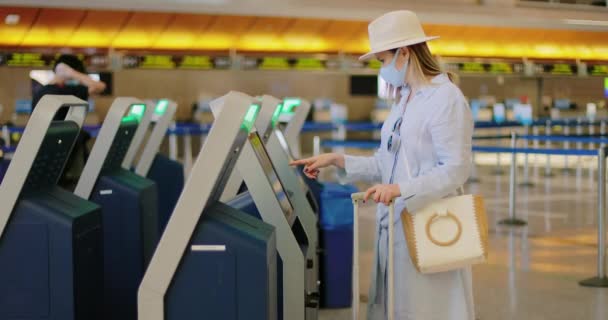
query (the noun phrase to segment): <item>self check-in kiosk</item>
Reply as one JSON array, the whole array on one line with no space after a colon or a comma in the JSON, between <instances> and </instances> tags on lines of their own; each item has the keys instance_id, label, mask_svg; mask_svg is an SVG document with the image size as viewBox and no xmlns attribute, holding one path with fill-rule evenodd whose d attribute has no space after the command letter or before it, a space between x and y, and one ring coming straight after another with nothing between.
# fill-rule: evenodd
<instances>
[{"instance_id":1,"label":"self check-in kiosk","mask_svg":"<svg viewBox=\"0 0 608 320\"><path fill-rule=\"evenodd\" d=\"M135 169L136 173L153 181L157 184L159 197L158 196L159 232L162 233L175 206L184 186L184 172L182 164L158 152L169 127L171 124L177 108L177 104L173 101L161 98L153 108L153 115L152 122L153 128L149 138L146 143Z\"/></svg>"},{"instance_id":2,"label":"self check-in kiosk","mask_svg":"<svg viewBox=\"0 0 608 320\"><path fill-rule=\"evenodd\" d=\"M224 204L219 201L225 185L247 141L260 105L252 105L253 99L243 93L231 92L214 103L223 106L224 111L218 114L168 223L139 289L138 298L139 320L184 319L277 319L276 252L275 228L263 222ZM259 185L261 192L265 194L266 206L281 216L287 225L281 205L280 190L276 192L263 171L259 171L265 179Z\"/></svg>"},{"instance_id":3,"label":"self check-in kiosk","mask_svg":"<svg viewBox=\"0 0 608 320\"><path fill-rule=\"evenodd\" d=\"M80 198L56 185L58 181L84 121L87 103L72 96L45 95L40 101L29 121L0 187L0 198L2 202L0 209L0 319L48 319L52 320L101 319L102 285L103 273L101 209L98 205ZM65 119L58 121L52 120L61 108L69 108Z\"/></svg>"},{"instance_id":4,"label":"self check-in kiosk","mask_svg":"<svg viewBox=\"0 0 608 320\"><path fill-rule=\"evenodd\" d=\"M267 133L256 131L250 135L237 162L238 177L242 178L249 190L228 203L234 206L243 208L243 203L253 200L256 208L255 212L247 212L259 216L262 220L274 226L277 233L277 246L279 257L278 278L279 310L279 319L305 319L307 305L313 304L312 297L307 295L306 284L306 254L310 244L302 223L296 214L289 193L279 177L275 168L268 155L261 136ZM256 124L270 122L275 110L271 104L261 104L261 108L269 110L269 112L260 111ZM221 111L223 112L222 106L211 103L212 112L216 115ZM228 199L233 196L234 188L225 191L221 199ZM227 188L241 183L232 184L236 177L232 176L227 184ZM274 187L269 191L264 188L269 184ZM268 196L274 193L278 196L274 198ZM279 203L270 200L279 198ZM260 117L266 118L260 121ZM264 128L269 125L265 123Z\"/></svg>"},{"instance_id":5,"label":"self check-in kiosk","mask_svg":"<svg viewBox=\"0 0 608 320\"><path fill-rule=\"evenodd\" d=\"M285 140L283 134L276 127L283 109L281 101L269 95L261 97L262 108L256 122L256 127L262 138L269 157L277 172L279 178L282 182L288 195L287 197L294 205L294 213L301 225L301 230L297 226L293 231L300 230L299 234L305 238L302 242L306 244L306 300L307 319L316 319L319 297L318 291L317 224L317 216L307 200L304 185L300 182L298 173L289 164L289 157L281 143L281 139ZM243 181L237 172L233 172L223 196L227 200L236 194L237 188ZM249 193L241 195L230 203L237 203L242 207L251 208L246 202L253 203Z\"/></svg>"},{"instance_id":6,"label":"self check-in kiosk","mask_svg":"<svg viewBox=\"0 0 608 320\"><path fill-rule=\"evenodd\" d=\"M147 265L152 256L159 238L157 207L157 190L154 182L123 168L122 163L134 137L141 136L141 130L145 130L140 121L146 105L134 98L117 98L110 108L74 192L78 196L98 204L102 207L104 260L103 267L104 272L103 309L104 319L135 319L137 310L137 290Z\"/></svg>"}]
</instances>

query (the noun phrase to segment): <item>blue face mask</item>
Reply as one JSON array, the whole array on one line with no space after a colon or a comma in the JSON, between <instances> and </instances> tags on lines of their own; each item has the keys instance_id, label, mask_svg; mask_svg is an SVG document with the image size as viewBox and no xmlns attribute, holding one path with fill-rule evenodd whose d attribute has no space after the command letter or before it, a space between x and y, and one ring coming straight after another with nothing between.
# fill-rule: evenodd
<instances>
[{"instance_id":1,"label":"blue face mask","mask_svg":"<svg viewBox=\"0 0 608 320\"><path fill-rule=\"evenodd\" d=\"M397 70L396 66L395 66L400 49L398 49L395 53L393 58L391 62L388 66L384 66L380 68L380 75L385 81L391 85L396 88L405 86L405 80L408 66L408 62L407 60L401 70Z\"/></svg>"}]
</instances>

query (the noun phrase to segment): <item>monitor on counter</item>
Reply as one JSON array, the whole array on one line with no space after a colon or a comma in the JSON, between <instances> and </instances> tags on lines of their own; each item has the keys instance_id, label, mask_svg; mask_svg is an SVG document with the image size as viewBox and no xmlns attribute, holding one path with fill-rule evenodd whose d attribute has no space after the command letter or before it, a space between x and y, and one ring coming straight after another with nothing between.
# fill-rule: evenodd
<instances>
[{"instance_id":1,"label":"monitor on counter","mask_svg":"<svg viewBox=\"0 0 608 320\"><path fill-rule=\"evenodd\" d=\"M565 110L570 109L571 105L571 101L568 99L555 99L553 104L555 108Z\"/></svg>"},{"instance_id":2,"label":"monitor on counter","mask_svg":"<svg viewBox=\"0 0 608 320\"><path fill-rule=\"evenodd\" d=\"M353 96L378 96L378 75L350 75L350 94Z\"/></svg>"}]
</instances>

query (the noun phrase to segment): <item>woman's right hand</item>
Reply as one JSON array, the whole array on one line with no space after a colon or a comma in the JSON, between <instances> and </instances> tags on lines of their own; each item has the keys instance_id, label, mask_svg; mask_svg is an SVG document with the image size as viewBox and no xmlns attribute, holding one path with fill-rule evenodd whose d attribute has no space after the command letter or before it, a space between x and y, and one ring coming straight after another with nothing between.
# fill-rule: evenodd
<instances>
[{"instance_id":1,"label":"woman's right hand","mask_svg":"<svg viewBox=\"0 0 608 320\"><path fill-rule=\"evenodd\" d=\"M306 176L311 179L316 179L319 173L319 169L333 165L340 168L344 168L344 157L342 154L332 153L327 153L308 158L297 160L290 162L290 166L295 166L304 165L304 169L303 171Z\"/></svg>"}]
</instances>

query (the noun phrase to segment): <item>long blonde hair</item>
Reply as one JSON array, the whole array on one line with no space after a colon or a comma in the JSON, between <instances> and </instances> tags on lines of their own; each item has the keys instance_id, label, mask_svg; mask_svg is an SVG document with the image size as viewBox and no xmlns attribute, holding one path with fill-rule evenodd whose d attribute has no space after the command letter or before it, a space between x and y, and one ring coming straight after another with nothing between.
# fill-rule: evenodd
<instances>
[{"instance_id":1,"label":"long blonde hair","mask_svg":"<svg viewBox=\"0 0 608 320\"><path fill-rule=\"evenodd\" d=\"M406 47L410 50L409 65L416 78L424 84L428 84L429 82L428 77L433 77L443 73L437 60L431 53L426 41L422 43L416 44ZM400 93L398 89L387 83L386 91L388 96L387 95L386 99L390 106L400 98ZM450 81L455 82L455 77L452 73L447 72ZM398 49L389 50L394 54L396 54Z\"/></svg>"}]
</instances>

